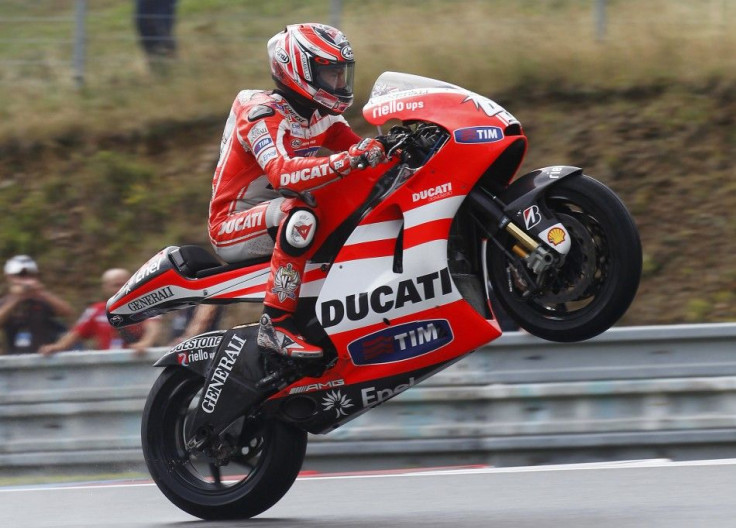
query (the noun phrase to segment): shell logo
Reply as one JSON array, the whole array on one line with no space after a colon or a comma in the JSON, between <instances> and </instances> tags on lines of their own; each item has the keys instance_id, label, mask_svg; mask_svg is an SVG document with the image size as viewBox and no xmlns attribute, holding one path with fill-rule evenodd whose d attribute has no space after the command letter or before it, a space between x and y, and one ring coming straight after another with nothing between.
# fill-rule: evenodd
<instances>
[{"instance_id":1,"label":"shell logo","mask_svg":"<svg viewBox=\"0 0 736 528\"><path fill-rule=\"evenodd\" d=\"M547 239L552 245L556 246L565 241L565 232L562 228L556 227L550 230L547 235Z\"/></svg>"}]
</instances>

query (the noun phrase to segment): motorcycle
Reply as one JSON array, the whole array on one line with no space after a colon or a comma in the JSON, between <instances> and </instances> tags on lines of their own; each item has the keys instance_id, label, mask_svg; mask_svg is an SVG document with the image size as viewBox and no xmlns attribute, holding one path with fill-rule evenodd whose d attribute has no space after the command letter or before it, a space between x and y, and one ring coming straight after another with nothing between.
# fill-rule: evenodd
<instances>
[{"instance_id":1,"label":"motorcycle","mask_svg":"<svg viewBox=\"0 0 736 528\"><path fill-rule=\"evenodd\" d=\"M295 318L304 336L325 350L324 360L299 360L263 354L256 345L257 324L206 333L179 343L154 364L165 368L150 391L142 417L142 447L150 475L167 498L184 511L204 519L248 518L262 513L283 497L299 474L305 455L308 433L325 434L426 379L502 335L493 311L496 301L525 331L549 341L570 342L588 339L608 329L624 314L634 297L640 280L642 257L638 231L625 206L613 192L575 166L548 166L513 179L526 153L527 139L518 120L496 102L452 84L404 73L386 72L378 77L362 115L378 128L391 161L303 194L287 196L315 207L331 192L340 196L341 208L323 221L315 239L317 249L304 272ZM170 246L148 260L106 306L110 323L118 328L169 311L200 303L262 302L269 270L268 259L224 265L201 246ZM320 174L285 174L282 178L312 178ZM394 123L385 135L379 127Z\"/></svg>"}]
</instances>

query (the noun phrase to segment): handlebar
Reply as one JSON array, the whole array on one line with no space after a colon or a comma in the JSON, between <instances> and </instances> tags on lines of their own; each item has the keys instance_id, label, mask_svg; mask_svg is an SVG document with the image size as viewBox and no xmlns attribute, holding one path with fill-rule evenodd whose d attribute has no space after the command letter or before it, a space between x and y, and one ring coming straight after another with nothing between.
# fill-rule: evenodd
<instances>
[{"instance_id":1,"label":"handlebar","mask_svg":"<svg viewBox=\"0 0 736 528\"><path fill-rule=\"evenodd\" d=\"M449 136L448 132L439 126L428 123L423 123L413 128L406 126L393 126L386 135L375 138L383 144L387 158L391 158L394 154L399 153L402 161L416 168L424 163L442 146Z\"/></svg>"}]
</instances>

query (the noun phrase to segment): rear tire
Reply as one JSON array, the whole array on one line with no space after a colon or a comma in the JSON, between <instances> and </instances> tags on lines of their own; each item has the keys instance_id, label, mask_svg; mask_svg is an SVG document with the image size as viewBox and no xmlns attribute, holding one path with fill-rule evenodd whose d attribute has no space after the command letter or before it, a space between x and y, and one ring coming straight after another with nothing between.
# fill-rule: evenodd
<instances>
[{"instance_id":1,"label":"rear tire","mask_svg":"<svg viewBox=\"0 0 736 528\"><path fill-rule=\"evenodd\" d=\"M145 460L151 475L158 487L171 502L191 515L207 520L247 518L260 514L275 504L289 490L302 466L307 444L307 433L282 422L270 421L257 431L249 432L247 422L242 418L233 423L221 436L226 436L232 447L232 455L226 465L219 465L202 453L190 452L186 447L186 421L192 417L205 381L201 376L181 367L168 367L158 378L151 389L143 412L142 429L142 443Z\"/></svg>"},{"instance_id":2,"label":"rear tire","mask_svg":"<svg viewBox=\"0 0 736 528\"><path fill-rule=\"evenodd\" d=\"M536 336L550 341L569 342L585 340L600 334L615 324L626 311L634 298L639 284L642 266L642 253L639 235L633 219L620 199L602 183L585 175L567 177L546 189L540 204L556 215L567 229L572 239L572 246L562 267L544 272L544 287L531 293L518 271L519 261L513 259L494 245L490 245L488 254L489 276L496 296L505 310L523 329ZM500 240L508 252L515 241L508 235L504 234Z\"/></svg>"}]
</instances>

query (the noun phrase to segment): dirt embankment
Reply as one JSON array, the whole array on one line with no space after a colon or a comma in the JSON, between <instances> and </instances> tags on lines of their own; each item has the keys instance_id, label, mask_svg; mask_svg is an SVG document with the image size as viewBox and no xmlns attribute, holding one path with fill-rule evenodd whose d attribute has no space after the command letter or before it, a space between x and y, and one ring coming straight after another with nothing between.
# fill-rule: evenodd
<instances>
[{"instance_id":1,"label":"dirt embankment","mask_svg":"<svg viewBox=\"0 0 736 528\"><path fill-rule=\"evenodd\" d=\"M637 299L622 323L631 325L735 320L736 316L736 166L736 86L715 84L706 86L661 86L615 93L511 94L496 98L522 121L531 144L522 171L553 164L575 164L613 188L630 208L641 231L645 257L643 281ZM46 281L79 305L98 296L97 276L108 266L122 265L134 268L165 244L206 243L205 226L212 170L216 161L223 122L219 115L188 123L165 123L133 135L90 137L80 130L56 140L0 144L0 208L6 214L0 232L0 257L21 251L32 253L40 260ZM367 136L373 131L359 124L356 129ZM361 120L356 111L350 120L357 125Z\"/></svg>"}]
</instances>

